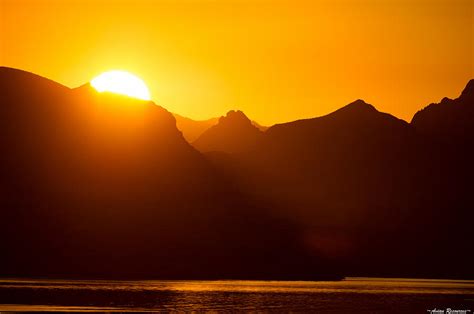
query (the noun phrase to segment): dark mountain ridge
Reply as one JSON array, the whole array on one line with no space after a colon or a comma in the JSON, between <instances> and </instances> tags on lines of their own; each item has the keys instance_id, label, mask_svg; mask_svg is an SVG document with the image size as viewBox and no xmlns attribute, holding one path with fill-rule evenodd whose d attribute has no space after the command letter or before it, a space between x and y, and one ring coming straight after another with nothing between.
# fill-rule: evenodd
<instances>
[{"instance_id":1,"label":"dark mountain ridge","mask_svg":"<svg viewBox=\"0 0 474 314\"><path fill-rule=\"evenodd\" d=\"M87 84L76 89L71 89L27 72L0 67L1 126L0 183L0 249L3 253L0 263L0 275L12 277L21 276L101 278L171 278L175 279L212 278L312 278L333 276L334 272L314 274L313 267L321 264L320 260L304 257L308 254L299 248L296 229L267 214L265 204L244 197L224 181L207 160L187 143L176 127L174 118L169 112L153 103L107 93L98 93ZM268 258L279 261L269 265Z\"/></svg>"},{"instance_id":2,"label":"dark mountain ridge","mask_svg":"<svg viewBox=\"0 0 474 314\"><path fill-rule=\"evenodd\" d=\"M474 250L470 234L474 205L470 192L474 175L472 135L473 80L457 99L433 104L416 114L410 124L378 110L373 106L358 100L326 116L276 125L261 133L241 111L231 111L205 132L190 146L176 126L176 120L167 110L152 103L95 91L89 84L72 89L27 72L0 67L1 131L0 178L0 249L5 255L0 261L0 276L29 276L139 278L315 279L340 275L417 277L474 278L471 263Z\"/></svg>"},{"instance_id":3,"label":"dark mountain ridge","mask_svg":"<svg viewBox=\"0 0 474 314\"><path fill-rule=\"evenodd\" d=\"M474 133L474 80L470 80L460 96L456 99L443 98L440 103L432 104L417 112L410 123L421 133L429 136L436 137L441 140L448 141L468 140L473 145Z\"/></svg>"},{"instance_id":4,"label":"dark mountain ridge","mask_svg":"<svg viewBox=\"0 0 474 314\"><path fill-rule=\"evenodd\" d=\"M441 252L447 256L461 252L472 251L472 245L466 241L474 207L468 190L473 172L472 149L457 142L451 142L449 148L438 144L435 132L431 137L421 131L415 123L410 124L385 113L381 113L362 100L358 100L326 116L275 125L267 130L261 137L256 148L237 154L224 150L228 155L208 154L208 158L245 192L259 199L272 200L275 210L283 217L298 224L305 233L308 249L320 255L337 257L334 263L340 263L358 275L369 273L386 276L397 276L400 272L411 276L434 277L453 277L473 276L466 259L449 262L433 262L421 269L418 264L409 261L424 260ZM443 234L421 230L438 230L446 227L457 233ZM464 135L471 137L470 124L466 123L461 128ZM469 92L463 92L461 99L469 99ZM453 104L455 111L464 109ZM463 106L471 106L472 102L467 101Z\"/></svg>"}]
</instances>

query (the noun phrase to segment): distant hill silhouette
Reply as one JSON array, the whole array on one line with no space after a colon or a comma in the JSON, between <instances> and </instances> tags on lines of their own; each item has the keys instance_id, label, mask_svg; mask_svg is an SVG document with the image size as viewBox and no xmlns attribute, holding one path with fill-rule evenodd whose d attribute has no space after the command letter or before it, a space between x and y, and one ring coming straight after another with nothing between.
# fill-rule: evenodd
<instances>
[{"instance_id":1,"label":"distant hill silhouette","mask_svg":"<svg viewBox=\"0 0 474 314\"><path fill-rule=\"evenodd\" d=\"M242 111L229 111L226 116L221 117L218 123L207 130L195 141L192 143L199 151L204 152L219 151L231 153L237 153L247 151L253 148L257 143L262 135L262 133Z\"/></svg>"},{"instance_id":2,"label":"distant hill silhouette","mask_svg":"<svg viewBox=\"0 0 474 314\"><path fill-rule=\"evenodd\" d=\"M193 143L195 141L207 130L218 123L221 117L217 118L212 118L205 120L195 120L182 116L178 114L174 113L174 116L176 120L176 125L178 129L182 132L184 137L189 143ZM269 127L261 125L255 121L250 122L261 131L266 131Z\"/></svg>"},{"instance_id":3,"label":"distant hill silhouette","mask_svg":"<svg viewBox=\"0 0 474 314\"><path fill-rule=\"evenodd\" d=\"M240 111L231 111L190 145L178 129L173 115L154 103L96 91L88 84L72 89L28 72L2 67L0 71L1 125L0 150L0 276L109 277L113 278L302 279L338 278L341 274L358 276L439 277L474 278L472 264L474 245L472 241L474 156L472 137L473 80L458 98L431 105L416 114L411 124L378 110L374 106L358 100L326 116L274 125L263 133Z\"/></svg>"},{"instance_id":4,"label":"distant hill silhouette","mask_svg":"<svg viewBox=\"0 0 474 314\"><path fill-rule=\"evenodd\" d=\"M173 115L176 120L176 125L178 129L182 132L186 140L190 143L194 142L202 133L211 127L218 123L219 118L213 118L205 120L195 120L182 116L178 114L174 113Z\"/></svg>"}]
</instances>

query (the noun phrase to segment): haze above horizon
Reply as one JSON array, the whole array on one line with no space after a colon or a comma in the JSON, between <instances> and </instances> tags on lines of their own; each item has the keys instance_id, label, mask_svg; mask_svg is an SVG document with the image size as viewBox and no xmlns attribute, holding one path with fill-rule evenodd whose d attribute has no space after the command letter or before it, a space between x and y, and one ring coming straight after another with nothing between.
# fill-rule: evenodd
<instances>
[{"instance_id":1,"label":"haze above horizon","mask_svg":"<svg viewBox=\"0 0 474 314\"><path fill-rule=\"evenodd\" d=\"M124 69L140 76L149 86L154 101L171 111L195 119L205 119L222 115L231 109L240 109L258 122L266 125L298 119L324 115L360 98L376 106L380 110L409 121L417 110L446 96L455 98L469 79L474 78L474 6L470 0L404 1L400 0L386 1L230 1L226 2L202 1L113 1L1 0L0 5L0 64L36 73L71 87L82 85L101 73L111 69Z\"/></svg>"}]
</instances>

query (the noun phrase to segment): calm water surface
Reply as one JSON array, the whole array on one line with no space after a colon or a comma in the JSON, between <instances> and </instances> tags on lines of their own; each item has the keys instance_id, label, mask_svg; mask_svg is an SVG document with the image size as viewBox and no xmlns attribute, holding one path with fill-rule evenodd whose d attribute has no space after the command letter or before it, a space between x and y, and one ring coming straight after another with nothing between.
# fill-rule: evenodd
<instances>
[{"instance_id":1,"label":"calm water surface","mask_svg":"<svg viewBox=\"0 0 474 314\"><path fill-rule=\"evenodd\" d=\"M0 279L0 311L73 311L88 312L92 311L143 312L188 311L236 311L240 310L273 311L285 312L289 311L331 313L428 313L427 310L435 309L471 310L466 313L474 314L474 281L364 278L347 278L346 280L334 282L274 281L103 281Z\"/></svg>"}]
</instances>

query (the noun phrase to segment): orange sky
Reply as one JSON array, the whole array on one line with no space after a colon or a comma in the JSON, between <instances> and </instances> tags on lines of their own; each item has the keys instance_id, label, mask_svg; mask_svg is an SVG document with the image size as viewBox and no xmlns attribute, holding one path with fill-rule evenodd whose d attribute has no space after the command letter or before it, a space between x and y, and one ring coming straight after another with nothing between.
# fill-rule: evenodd
<instances>
[{"instance_id":1,"label":"orange sky","mask_svg":"<svg viewBox=\"0 0 474 314\"><path fill-rule=\"evenodd\" d=\"M111 69L123 69L137 74L147 83L156 102L171 111L196 119L219 116L231 109L240 109L263 125L326 114L358 98L362 98L379 109L409 121L416 111L431 102L438 102L443 96L456 97L470 78L474 78L474 2L470 0L402 0L268 1L132 0L113 1L45 0L0 0L0 64L34 72L73 87L83 84L102 72Z\"/></svg>"}]
</instances>

